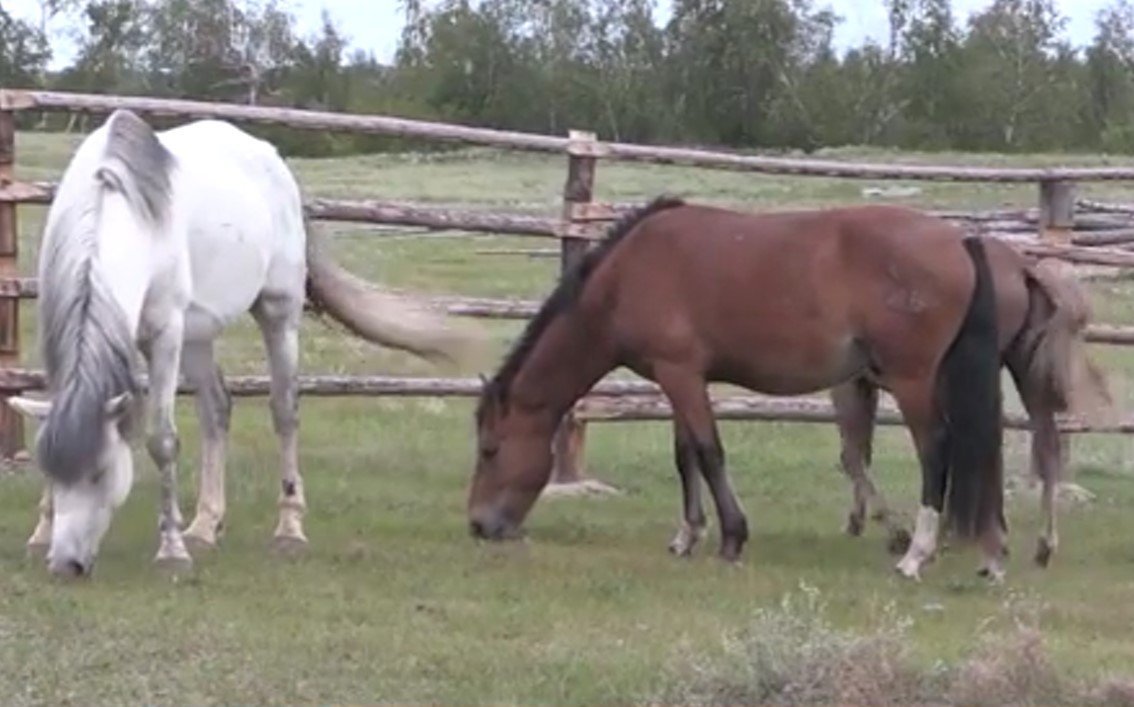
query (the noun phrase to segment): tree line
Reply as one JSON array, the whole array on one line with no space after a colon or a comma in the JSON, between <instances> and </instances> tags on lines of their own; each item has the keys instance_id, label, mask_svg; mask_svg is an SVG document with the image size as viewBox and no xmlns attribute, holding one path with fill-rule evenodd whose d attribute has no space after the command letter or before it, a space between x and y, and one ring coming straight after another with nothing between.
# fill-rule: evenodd
<instances>
[{"instance_id":1,"label":"tree line","mask_svg":"<svg viewBox=\"0 0 1134 707\"><path fill-rule=\"evenodd\" d=\"M394 60L386 66L364 51L349 52L345 32L327 17L314 36L298 36L295 19L273 0L40 0L40 21L18 21L0 8L0 83L108 93L132 93L387 114L557 134L572 128L593 129L606 139L768 149L804 149L853 144L925 150L1134 152L1134 7L1131 0L1117 0L1096 14L1094 36L1086 46L1074 46L1066 37L1067 21L1052 0L993 0L985 10L961 22L949 0L883 0L890 21L887 38L838 52L832 38L842 19L814 0L670 0L667 21L660 22L655 0L398 0L406 22ZM403 147L405 142L371 137L290 135L273 135L291 152L323 153ZM69 67L51 72L48 29L61 19L80 26L77 55Z\"/></svg>"}]
</instances>

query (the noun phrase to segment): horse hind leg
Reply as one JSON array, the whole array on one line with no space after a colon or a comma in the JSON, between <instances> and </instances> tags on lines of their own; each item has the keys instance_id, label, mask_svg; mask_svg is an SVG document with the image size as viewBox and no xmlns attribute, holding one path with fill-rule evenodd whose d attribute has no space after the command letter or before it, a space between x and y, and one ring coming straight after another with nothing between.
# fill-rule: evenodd
<instances>
[{"instance_id":1,"label":"horse hind leg","mask_svg":"<svg viewBox=\"0 0 1134 707\"><path fill-rule=\"evenodd\" d=\"M1056 499L1059 484L1063 477L1063 443L1056 422L1054 413L1038 391L1026 380L1026 365L1010 357L1007 363L1031 423L1031 471L1041 482L1040 506L1043 522L1034 559L1039 566L1047 567L1056 551L1058 538Z\"/></svg>"},{"instance_id":2,"label":"horse hind leg","mask_svg":"<svg viewBox=\"0 0 1134 707\"><path fill-rule=\"evenodd\" d=\"M955 463L956 452L953 445L966 443L964 439L955 439L936 407L934 386L916 382L891 386L915 444L922 470L921 503L909 549L896 566L897 571L908 578L919 580L921 568L935 557L943 523L942 518L944 510L951 465ZM1005 541L1006 528L1002 508L995 508L997 522L988 522L979 539L983 562L977 573L994 581L1001 581L1004 575L1003 562L1006 552Z\"/></svg>"},{"instance_id":3,"label":"horse hind leg","mask_svg":"<svg viewBox=\"0 0 1134 707\"><path fill-rule=\"evenodd\" d=\"M864 378L859 378L831 389L830 396L834 409L841 442L840 465L843 472L852 482L853 498L845 531L856 538L864 531L867 510L873 505L872 519L886 526L888 548L892 554L901 554L907 550L910 542L910 533L893 521L888 505L882 493L878 491L869 471L872 460L872 444L879 388Z\"/></svg>"},{"instance_id":4,"label":"horse hind leg","mask_svg":"<svg viewBox=\"0 0 1134 707\"><path fill-rule=\"evenodd\" d=\"M905 577L916 580L920 579L920 569L935 557L945 499L949 441L945 425L935 410L933 385L921 381L890 385L912 438L922 471L921 505L917 514L914 533L906 552L896 566L896 570Z\"/></svg>"},{"instance_id":5,"label":"horse hind leg","mask_svg":"<svg viewBox=\"0 0 1134 707\"><path fill-rule=\"evenodd\" d=\"M685 424L675 417L674 422L674 444L675 464L678 471L682 489L682 518L676 534L669 546L670 551L677 556L690 556L706 532L706 521L701 498L701 474L696 447L691 432Z\"/></svg>"},{"instance_id":6,"label":"horse hind leg","mask_svg":"<svg viewBox=\"0 0 1134 707\"><path fill-rule=\"evenodd\" d=\"M187 344L182 355L182 369L187 379L196 389L196 408L201 434L201 464L198 480L198 493L195 517L183 534L185 541L194 551L214 548L223 529L226 507L226 455L232 403L221 372L214 359L213 342Z\"/></svg>"},{"instance_id":7,"label":"horse hind leg","mask_svg":"<svg viewBox=\"0 0 1134 707\"><path fill-rule=\"evenodd\" d=\"M833 388L829 394L834 407L841 444L840 455L840 465L843 472L852 483L853 498L851 508L848 513L846 529L847 534L857 537L861 535L864 529L869 493L866 487L868 482L865 469L873 423L873 413L863 408L865 401L861 394L862 388L857 380Z\"/></svg>"},{"instance_id":8,"label":"horse hind leg","mask_svg":"<svg viewBox=\"0 0 1134 707\"><path fill-rule=\"evenodd\" d=\"M270 404L274 428L279 441L281 486L278 500L279 518L273 538L273 548L288 555L303 550L309 544L303 528L303 517L307 508L303 483L298 464L298 366L299 352L298 329L302 308L302 300L284 296L262 296L253 308L253 314L260 326L268 358L270 374Z\"/></svg>"}]
</instances>

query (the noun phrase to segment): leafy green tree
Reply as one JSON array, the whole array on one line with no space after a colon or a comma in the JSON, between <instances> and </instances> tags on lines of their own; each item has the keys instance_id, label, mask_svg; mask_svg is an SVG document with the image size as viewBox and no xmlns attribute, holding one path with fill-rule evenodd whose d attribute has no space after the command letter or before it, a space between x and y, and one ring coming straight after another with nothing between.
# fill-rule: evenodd
<instances>
[{"instance_id":1,"label":"leafy green tree","mask_svg":"<svg viewBox=\"0 0 1134 707\"><path fill-rule=\"evenodd\" d=\"M1096 35L1086 54L1085 70L1089 92L1086 104L1088 111L1085 121L1098 136L1100 145L1107 149L1128 151L1134 148L1134 6L1127 0L1119 0L1112 5L1099 12L1096 18Z\"/></svg>"},{"instance_id":2,"label":"leafy green tree","mask_svg":"<svg viewBox=\"0 0 1134 707\"><path fill-rule=\"evenodd\" d=\"M1053 90L1058 80L1052 59L1067 49L1060 36L1067 22L1051 0L995 0L988 9L971 20L971 27L964 45L962 75L970 90L963 104L968 119L960 142L965 146L1005 150L1022 149L1041 142L1036 131L1043 122L1043 112L1050 109Z\"/></svg>"},{"instance_id":3,"label":"leafy green tree","mask_svg":"<svg viewBox=\"0 0 1134 707\"><path fill-rule=\"evenodd\" d=\"M0 85L15 86L31 86L37 84L51 56L50 50L42 32L25 21L15 19L0 5Z\"/></svg>"},{"instance_id":4,"label":"leafy green tree","mask_svg":"<svg viewBox=\"0 0 1134 707\"><path fill-rule=\"evenodd\" d=\"M140 69L140 54L146 45L145 8L136 0L91 0L83 10L85 26L75 63L64 72L59 83L63 88L92 92L115 90L133 93L144 89Z\"/></svg>"}]
</instances>

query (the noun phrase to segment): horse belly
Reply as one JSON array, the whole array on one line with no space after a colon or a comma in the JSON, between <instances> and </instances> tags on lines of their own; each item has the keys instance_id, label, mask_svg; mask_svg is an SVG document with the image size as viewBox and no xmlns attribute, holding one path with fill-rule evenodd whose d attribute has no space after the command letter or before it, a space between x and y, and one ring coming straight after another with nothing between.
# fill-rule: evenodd
<instances>
[{"instance_id":1,"label":"horse belly","mask_svg":"<svg viewBox=\"0 0 1134 707\"><path fill-rule=\"evenodd\" d=\"M736 379L736 383L770 394L797 395L825 389L859 373L869 365L869 357L839 290L830 293L784 285L761 297L738 295L751 287L747 283L732 282L728 292L722 292L711 311L701 311L702 329L713 350L713 368ZM794 281L821 282L819 275L802 268L795 276ZM759 276L766 282L774 277L772 272L761 272Z\"/></svg>"},{"instance_id":2,"label":"horse belly","mask_svg":"<svg viewBox=\"0 0 1134 707\"><path fill-rule=\"evenodd\" d=\"M193 303L185 313L183 340L187 342L196 341L209 341L218 337L230 321L222 318L210 311Z\"/></svg>"},{"instance_id":3,"label":"horse belly","mask_svg":"<svg viewBox=\"0 0 1134 707\"><path fill-rule=\"evenodd\" d=\"M192 306L223 324L248 311L264 287L271 258L261 239L256 238L233 224L221 223L209 230L193 233L190 242L192 281Z\"/></svg>"},{"instance_id":4,"label":"horse belly","mask_svg":"<svg viewBox=\"0 0 1134 707\"><path fill-rule=\"evenodd\" d=\"M756 344L743 350L717 356L710 372L710 379L742 386L761 393L786 396L808 394L837 385L867 370L870 365L870 357L866 347L855 337L847 333L840 335L813 335Z\"/></svg>"}]
</instances>

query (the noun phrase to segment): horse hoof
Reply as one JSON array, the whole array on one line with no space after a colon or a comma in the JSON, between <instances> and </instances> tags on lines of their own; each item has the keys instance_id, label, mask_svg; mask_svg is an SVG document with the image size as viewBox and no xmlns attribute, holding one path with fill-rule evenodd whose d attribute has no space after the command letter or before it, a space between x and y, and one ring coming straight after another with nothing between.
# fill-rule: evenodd
<instances>
[{"instance_id":1,"label":"horse hoof","mask_svg":"<svg viewBox=\"0 0 1134 707\"><path fill-rule=\"evenodd\" d=\"M193 570L193 560L189 555L179 556L175 555L167 556L158 555L154 561L155 567L164 574L175 576L187 574Z\"/></svg>"},{"instance_id":2,"label":"horse hoof","mask_svg":"<svg viewBox=\"0 0 1134 707\"><path fill-rule=\"evenodd\" d=\"M692 555L693 546L692 545L682 540L675 539L669 544L668 549L670 553L678 557L688 557Z\"/></svg>"},{"instance_id":3,"label":"horse hoof","mask_svg":"<svg viewBox=\"0 0 1134 707\"><path fill-rule=\"evenodd\" d=\"M734 564L738 563L741 555L741 551L740 547L735 545L726 543L722 545L718 552L718 557L723 561L730 564Z\"/></svg>"},{"instance_id":4,"label":"horse hoof","mask_svg":"<svg viewBox=\"0 0 1134 707\"><path fill-rule=\"evenodd\" d=\"M920 582L920 568L918 563L907 558L904 558L895 565L895 571L905 578L916 582Z\"/></svg>"},{"instance_id":5,"label":"horse hoof","mask_svg":"<svg viewBox=\"0 0 1134 707\"><path fill-rule=\"evenodd\" d=\"M304 554L308 547L308 543L307 539L301 536L288 536L277 536L273 538L271 546L272 553L284 557L295 557Z\"/></svg>"},{"instance_id":6,"label":"horse hoof","mask_svg":"<svg viewBox=\"0 0 1134 707\"><path fill-rule=\"evenodd\" d=\"M735 542L724 542L721 547L718 554L719 558L729 564L739 564L742 553L742 544Z\"/></svg>"},{"instance_id":7,"label":"horse hoof","mask_svg":"<svg viewBox=\"0 0 1134 707\"><path fill-rule=\"evenodd\" d=\"M1003 584L1005 577L1005 572L1003 569L996 567L983 566L977 571L978 576L988 580L990 584L995 585Z\"/></svg>"},{"instance_id":8,"label":"horse hoof","mask_svg":"<svg viewBox=\"0 0 1134 707\"><path fill-rule=\"evenodd\" d=\"M893 555L902 555L907 552L912 542L912 538L908 531L903 528L899 528L895 527L890 530L887 545L889 553Z\"/></svg>"},{"instance_id":9,"label":"horse hoof","mask_svg":"<svg viewBox=\"0 0 1134 707\"><path fill-rule=\"evenodd\" d=\"M215 539L211 540L203 535L188 532L183 536L183 540L187 549L191 555L206 554L216 549L217 544Z\"/></svg>"},{"instance_id":10,"label":"horse hoof","mask_svg":"<svg viewBox=\"0 0 1134 707\"><path fill-rule=\"evenodd\" d=\"M862 516L852 512L848 516L847 523L845 529L846 534L852 537L859 537L862 535L864 528L864 522Z\"/></svg>"},{"instance_id":11,"label":"horse hoof","mask_svg":"<svg viewBox=\"0 0 1134 707\"><path fill-rule=\"evenodd\" d=\"M1055 549L1045 538L1039 538L1037 549L1035 556L1035 561L1038 566L1042 568L1047 568L1054 553Z\"/></svg>"},{"instance_id":12,"label":"horse hoof","mask_svg":"<svg viewBox=\"0 0 1134 707\"><path fill-rule=\"evenodd\" d=\"M692 555L695 548L703 538L705 531L703 524L698 526L687 523L683 523L679 528L669 545L669 551L676 556L681 557L687 557Z\"/></svg>"}]
</instances>

